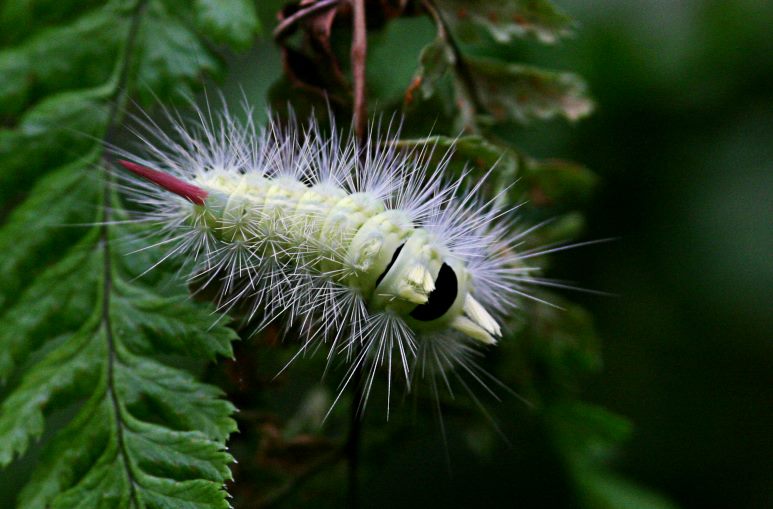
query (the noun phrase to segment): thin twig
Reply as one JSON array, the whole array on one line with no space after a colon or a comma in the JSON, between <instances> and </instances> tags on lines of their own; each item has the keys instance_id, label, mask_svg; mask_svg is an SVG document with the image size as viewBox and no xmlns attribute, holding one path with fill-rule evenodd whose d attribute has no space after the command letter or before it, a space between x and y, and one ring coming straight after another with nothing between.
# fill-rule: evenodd
<instances>
[{"instance_id":1,"label":"thin twig","mask_svg":"<svg viewBox=\"0 0 773 509\"><path fill-rule=\"evenodd\" d=\"M432 0L422 0L422 5L434 20L438 31L438 35L446 44L451 51L453 56L453 65L455 73L459 79L458 81L461 85L460 90L466 98L466 102L461 105L464 117L468 119L466 123L473 131L477 130L476 124L474 118L477 112L485 109L478 93L472 73L466 63L459 47L450 31L446 22L441 13L434 4Z\"/></svg>"},{"instance_id":2,"label":"thin twig","mask_svg":"<svg viewBox=\"0 0 773 509\"><path fill-rule=\"evenodd\" d=\"M353 80L353 125L355 136L362 146L366 146L367 134L366 66L367 50L367 34L365 0L349 0L352 8L353 31L350 55ZM350 509L357 509L359 505L359 454L362 425L360 406L362 399L362 374L361 367L357 367L351 381L353 394L350 409L350 425L343 451L347 464L348 490L348 502ZM287 35L292 27L303 19L338 5L339 0L324 0L298 11L281 22L272 34L278 42ZM258 503L257 507L264 508L269 507L280 501L303 481L329 462L324 461L298 476Z\"/></svg>"},{"instance_id":3,"label":"thin twig","mask_svg":"<svg viewBox=\"0 0 773 509\"><path fill-rule=\"evenodd\" d=\"M363 397L362 370L360 365L356 369L350 382L352 385L352 400L350 404L350 418L349 429L345 449L347 461L348 495L348 505L349 509L357 509L359 506L359 453L362 428L362 417L361 406ZM357 351L355 355L360 354Z\"/></svg>"},{"instance_id":4,"label":"thin twig","mask_svg":"<svg viewBox=\"0 0 773 509\"><path fill-rule=\"evenodd\" d=\"M353 109L353 124L355 135L361 146L366 147L367 131L366 65L367 53L367 31L365 5L365 0L350 0L352 8L353 31L350 56L354 86ZM361 413L362 395L362 364L356 366L351 382L352 390L352 399L350 405L350 423L347 441L345 447L348 469L348 503L350 509L357 509L359 505L359 453L362 430L362 417ZM363 346L359 345L359 349L355 354L355 359L359 356ZM361 152L360 157L364 158L365 154Z\"/></svg>"},{"instance_id":5,"label":"thin twig","mask_svg":"<svg viewBox=\"0 0 773 509\"><path fill-rule=\"evenodd\" d=\"M353 33L350 56L351 60L354 86L353 117L354 130L358 141L363 142L366 138L367 134L366 130L367 116L366 85L367 30L366 25L365 0L350 0L352 5Z\"/></svg>"},{"instance_id":6,"label":"thin twig","mask_svg":"<svg viewBox=\"0 0 773 509\"><path fill-rule=\"evenodd\" d=\"M280 22L278 26L274 29L273 34L274 39L278 42L288 35L292 27L304 19L334 7L337 7L341 0L322 0L305 8L300 9Z\"/></svg>"}]
</instances>

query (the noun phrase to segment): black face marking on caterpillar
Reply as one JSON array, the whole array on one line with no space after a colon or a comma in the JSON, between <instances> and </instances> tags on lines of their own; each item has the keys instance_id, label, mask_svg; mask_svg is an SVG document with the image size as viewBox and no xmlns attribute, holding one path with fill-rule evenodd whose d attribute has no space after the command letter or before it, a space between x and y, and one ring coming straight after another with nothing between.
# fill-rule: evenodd
<instances>
[{"instance_id":1,"label":"black face marking on caterpillar","mask_svg":"<svg viewBox=\"0 0 773 509\"><path fill-rule=\"evenodd\" d=\"M398 257L401 251L405 244L400 244L395 251L388 265L377 279L375 284L376 288L389 271L394 264Z\"/></svg>"},{"instance_id":2,"label":"black face marking on caterpillar","mask_svg":"<svg viewBox=\"0 0 773 509\"><path fill-rule=\"evenodd\" d=\"M516 234L505 212L476 196L484 180L466 192L462 180L448 181L445 177L448 156L434 166L427 154L397 151L390 138L370 140L364 147L335 133L324 137L313 122L303 129L293 123L283 127L273 121L262 131L249 122L240 126L226 113L214 119L200 113L201 126L188 127L171 118L175 137L161 130L152 121L140 119L142 148L138 153L116 150L122 165L145 180L127 178L129 196L141 205L140 217L155 225L169 239L159 244L168 251L165 256L184 255L191 261L191 277L218 286L221 308L250 308L249 317L260 317L259 327L278 319L303 334L303 351L322 341L330 346L329 360L344 353L350 372L364 364L370 384L378 366L401 366L407 385L415 379L411 372L444 372L462 364L469 371L475 346L495 343L502 333L496 316L506 316L526 294L522 284L532 282L531 271L517 252L522 234Z\"/></svg>"},{"instance_id":3,"label":"black face marking on caterpillar","mask_svg":"<svg viewBox=\"0 0 773 509\"><path fill-rule=\"evenodd\" d=\"M458 291L458 284L456 275L451 267L443 262L435 283L435 289L429 294L429 298L427 302L416 307L410 314L412 318L422 321L429 321L437 319L444 315L451 307L456 299Z\"/></svg>"}]
</instances>

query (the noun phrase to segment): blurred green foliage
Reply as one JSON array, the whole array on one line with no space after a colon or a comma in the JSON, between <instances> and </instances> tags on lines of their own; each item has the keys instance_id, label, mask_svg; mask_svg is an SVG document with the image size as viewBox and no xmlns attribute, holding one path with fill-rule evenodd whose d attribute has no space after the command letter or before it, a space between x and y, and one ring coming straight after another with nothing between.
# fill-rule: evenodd
<instances>
[{"instance_id":1,"label":"blurred green foliage","mask_svg":"<svg viewBox=\"0 0 773 509\"><path fill-rule=\"evenodd\" d=\"M445 29L460 38L455 49L438 36L432 16L381 20L369 33L368 87L372 112L405 114L403 146L456 146L452 170L476 178L495 165L490 195L513 204L526 201L519 211L525 224L554 220L527 240L534 246L573 238L618 240L550 256L548 275L619 295L611 298L556 291L538 295L560 304L563 311L528 302L510 325L514 332L482 364L518 394L442 395L439 413L430 393L409 393L386 423L378 393L365 420L362 466L362 507L516 507L673 508L659 492L683 507L766 507L773 504L772 297L770 198L773 171L773 38L769 37L773 9L753 0L693 0L684 2L605 0L520 1L436 1ZM61 227L98 221L104 192L93 168L102 164L100 143L121 120L112 106L133 98L146 109L200 89L203 76L214 75L230 103L246 98L266 118L261 105L290 103L301 114L324 100L290 87L277 47L266 34L255 41L257 31L270 32L284 1L149 1L132 51L124 57L133 3L23 1L0 4L0 322L0 374L9 381L0 391L0 461L5 462L43 431L41 407L50 423L39 444L0 473L0 501L21 495L25 507L74 506L73 495L90 508L89 487L54 498L88 470L93 448L114 433L105 423L78 418L90 405L46 403L59 382L40 366L66 377L76 371L54 359L70 333L89 325L104 285L99 228ZM145 444L127 453L147 470L201 485L216 505L228 458L216 449L230 429L227 404L197 423L175 421L173 411L151 418L158 405L169 407L180 384L200 387L217 407L215 392L178 368L181 362L206 382L222 387L237 408L240 433L230 440L236 508L268 501L283 507L341 507L346 478L337 453L347 427L348 413L342 404L319 426L335 391L334 381L319 382L325 359L307 358L275 377L294 352L270 332L235 346L236 360L204 367L201 360L229 351L227 329L205 337L207 311L172 299L166 274L127 281L152 263L152 255L128 261L115 254L115 317L139 317L145 327L120 333L118 341L143 363L170 362L180 382L153 396L154 407L134 391L153 393L150 382L127 384L117 392L124 404L140 438L155 436L161 449L180 428L202 432L155 458ZM104 396L104 387L91 378L110 377L99 335L85 335L82 373L67 394ZM336 26L330 51L346 54L348 27ZM339 83L331 108L348 116L346 87ZM199 349L181 360L179 337L199 337ZM590 112L589 89L598 112L576 124L565 122ZM198 462L186 443L212 453ZM137 233L111 227L110 239ZM119 88L124 69L128 74L128 97ZM142 373L126 361L124 374ZM454 75L461 55L468 67ZM173 318L183 314L193 317L184 325ZM125 497L118 475L112 485Z\"/></svg>"}]
</instances>

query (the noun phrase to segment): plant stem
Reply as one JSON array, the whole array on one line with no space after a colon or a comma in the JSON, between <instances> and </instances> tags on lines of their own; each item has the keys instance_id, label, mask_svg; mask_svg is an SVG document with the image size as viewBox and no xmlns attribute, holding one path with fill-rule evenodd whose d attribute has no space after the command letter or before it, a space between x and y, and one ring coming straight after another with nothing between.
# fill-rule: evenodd
<instances>
[{"instance_id":1,"label":"plant stem","mask_svg":"<svg viewBox=\"0 0 773 509\"><path fill-rule=\"evenodd\" d=\"M478 129L475 117L478 111L484 110L472 73L464 59L463 55L446 22L441 13L431 0L422 0L422 5L435 22L438 32L438 36L443 40L453 56L453 69L456 76L457 90L466 98L458 105L465 120L465 128L472 133L477 133Z\"/></svg>"},{"instance_id":2,"label":"plant stem","mask_svg":"<svg viewBox=\"0 0 773 509\"><path fill-rule=\"evenodd\" d=\"M351 0L353 24L353 34L350 54L354 86L353 91L354 95L353 106L353 121L355 134L357 138L363 145L367 135L366 130L367 119L366 80L367 36L365 4L365 0Z\"/></svg>"},{"instance_id":3,"label":"plant stem","mask_svg":"<svg viewBox=\"0 0 773 509\"><path fill-rule=\"evenodd\" d=\"M362 430L362 415L361 411L362 393L362 368L358 366L350 383L352 384L352 399L350 403L350 419L348 435L345 447L345 451L347 462L348 503L349 509L357 509L359 506L359 457L360 441ZM362 348L361 346L355 355L360 356Z\"/></svg>"},{"instance_id":4,"label":"plant stem","mask_svg":"<svg viewBox=\"0 0 773 509\"><path fill-rule=\"evenodd\" d=\"M352 13L353 31L350 56L354 86L353 111L353 124L355 135L362 148L367 146L367 119L366 78L367 34L365 0L350 0L352 7ZM357 509L359 505L359 453L362 430L362 416L361 412L362 394L362 367L361 363L356 366L351 382L352 386L352 399L350 405L350 420L349 431L345 448L348 468L348 503L350 509ZM362 345L359 345L354 355L357 359L362 353ZM360 153L361 159L366 154Z\"/></svg>"},{"instance_id":5,"label":"plant stem","mask_svg":"<svg viewBox=\"0 0 773 509\"><path fill-rule=\"evenodd\" d=\"M111 299L113 279L112 256L110 243L111 205L113 182L110 171L106 171L103 189L103 208L102 225L100 229L100 246L102 250L103 264L101 326L104 331L107 347L107 388L106 397L112 407L118 453L116 457L120 459L129 487L129 502L132 507L141 507L136 489L137 481L128 452L124 435L125 419L119 401L119 397L115 384L115 365L117 356L111 311ZM133 9L125 45L119 61L114 93L108 115L108 121L104 136L105 139L109 139L120 120L123 108L128 97L127 85L128 86L131 58L136 45L141 21L147 5L146 0L139 0Z\"/></svg>"},{"instance_id":6,"label":"plant stem","mask_svg":"<svg viewBox=\"0 0 773 509\"><path fill-rule=\"evenodd\" d=\"M337 6L340 2L340 0L322 0L307 7L299 10L280 22L273 32L273 36L276 42L281 40L289 34L292 27L304 19L329 9Z\"/></svg>"}]
</instances>

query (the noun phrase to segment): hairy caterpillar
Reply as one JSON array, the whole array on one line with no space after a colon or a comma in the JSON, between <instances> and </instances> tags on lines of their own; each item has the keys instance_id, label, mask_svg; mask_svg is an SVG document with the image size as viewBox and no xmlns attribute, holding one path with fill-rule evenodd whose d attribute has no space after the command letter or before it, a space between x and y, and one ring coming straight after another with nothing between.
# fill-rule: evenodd
<instances>
[{"instance_id":1,"label":"hairy caterpillar","mask_svg":"<svg viewBox=\"0 0 773 509\"><path fill-rule=\"evenodd\" d=\"M458 369L481 381L482 374L472 358L478 346L495 344L502 335L500 322L526 294L522 285L535 281L524 261L535 253L518 254L517 247L525 232L514 233L512 214L477 196L483 180L465 189L464 177L451 181L445 177L449 154L434 168L427 154L394 149L394 135L381 136L376 125L364 146L352 138L341 139L333 125L332 134L324 137L314 121L304 128L293 121L281 128L274 120L261 130L250 120L240 124L226 112L215 118L201 112L192 126L170 115L171 127L168 133L148 118L139 120L139 149L135 152L116 149L122 166L143 179L130 179L129 195L142 206L142 219L155 224L166 239L159 243L169 255L182 254L192 259L191 277L218 287L221 309L249 303L248 317L263 325L278 319L304 333L302 352L322 344L329 345L328 360L342 354L349 363L344 388L359 367L365 370L366 401L378 367L385 366L391 388L392 371L401 371L409 388L417 377L439 375L447 382L446 372Z\"/></svg>"}]
</instances>

